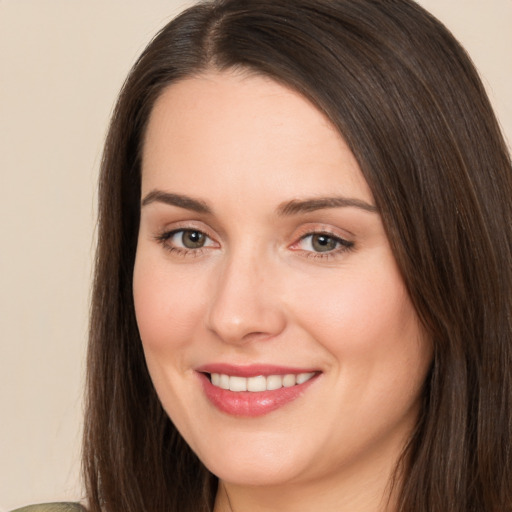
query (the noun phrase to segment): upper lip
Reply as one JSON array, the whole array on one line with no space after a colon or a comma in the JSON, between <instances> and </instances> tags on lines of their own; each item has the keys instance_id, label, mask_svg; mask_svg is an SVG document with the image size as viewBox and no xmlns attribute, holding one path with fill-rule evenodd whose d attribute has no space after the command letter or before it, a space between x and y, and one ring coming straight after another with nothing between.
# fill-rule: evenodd
<instances>
[{"instance_id":1,"label":"upper lip","mask_svg":"<svg viewBox=\"0 0 512 512\"><path fill-rule=\"evenodd\" d=\"M317 372L318 370L311 368L302 368L281 366L270 364L235 365L226 363L212 363L210 364L206 364L196 368L196 372L213 374L214 373L250 378L248 377L275 375L298 374L304 373Z\"/></svg>"}]
</instances>

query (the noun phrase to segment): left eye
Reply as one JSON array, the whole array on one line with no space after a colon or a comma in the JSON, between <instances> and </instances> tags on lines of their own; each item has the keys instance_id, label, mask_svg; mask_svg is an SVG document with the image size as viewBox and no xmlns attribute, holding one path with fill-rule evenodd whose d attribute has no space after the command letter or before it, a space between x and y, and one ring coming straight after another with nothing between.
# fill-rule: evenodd
<instances>
[{"instance_id":1,"label":"left eye","mask_svg":"<svg viewBox=\"0 0 512 512\"><path fill-rule=\"evenodd\" d=\"M183 229L185 230L180 230L170 233L166 241L169 244L177 248L190 249L199 249L213 244L212 240L204 233L198 230Z\"/></svg>"},{"instance_id":2,"label":"left eye","mask_svg":"<svg viewBox=\"0 0 512 512\"><path fill-rule=\"evenodd\" d=\"M353 244L348 241L327 233L315 233L304 236L299 242L299 245L302 250L320 253L325 253L334 251L341 248L350 248Z\"/></svg>"}]
</instances>

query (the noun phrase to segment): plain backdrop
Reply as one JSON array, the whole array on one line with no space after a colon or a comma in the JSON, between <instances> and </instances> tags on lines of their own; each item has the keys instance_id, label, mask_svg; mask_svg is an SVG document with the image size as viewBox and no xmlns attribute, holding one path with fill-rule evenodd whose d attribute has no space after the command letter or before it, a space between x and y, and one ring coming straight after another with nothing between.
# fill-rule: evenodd
<instances>
[{"instance_id":1,"label":"plain backdrop","mask_svg":"<svg viewBox=\"0 0 512 512\"><path fill-rule=\"evenodd\" d=\"M95 189L102 144L116 95L132 63L158 29L192 1L166 0L0 0L0 397L0 512L29 503L81 499L79 468L84 363L95 226ZM508 140L512 142L512 101L510 91L512 83L512 0L423 0L419 2L441 19L466 47L480 71Z\"/></svg>"}]
</instances>

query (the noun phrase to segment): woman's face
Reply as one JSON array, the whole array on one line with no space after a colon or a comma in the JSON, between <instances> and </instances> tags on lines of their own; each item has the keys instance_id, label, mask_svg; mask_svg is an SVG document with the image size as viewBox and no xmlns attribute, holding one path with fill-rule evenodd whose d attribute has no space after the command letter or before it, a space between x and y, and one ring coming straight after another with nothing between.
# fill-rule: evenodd
<instances>
[{"instance_id":1,"label":"woman's face","mask_svg":"<svg viewBox=\"0 0 512 512\"><path fill-rule=\"evenodd\" d=\"M169 87L157 101L149 122L143 151L141 220L134 276L134 296L137 320L149 371L162 404L179 431L208 468L227 482L256 485L344 478L358 470L387 471L393 466L416 421L422 386L431 361L431 348L424 336L396 265L370 190L350 149L325 117L302 96L265 77L224 72L187 79Z\"/></svg>"}]
</instances>

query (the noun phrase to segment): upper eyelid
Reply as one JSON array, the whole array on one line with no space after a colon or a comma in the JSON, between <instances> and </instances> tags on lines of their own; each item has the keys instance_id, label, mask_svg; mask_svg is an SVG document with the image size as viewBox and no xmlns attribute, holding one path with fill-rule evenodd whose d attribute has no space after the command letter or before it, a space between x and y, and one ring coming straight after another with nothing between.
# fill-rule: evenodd
<instances>
[{"instance_id":1,"label":"upper eyelid","mask_svg":"<svg viewBox=\"0 0 512 512\"><path fill-rule=\"evenodd\" d=\"M314 231L309 231L301 235L300 234L299 240L305 238L309 236L320 235L324 235L329 236L336 239L348 241L346 237L343 236L328 230L312 230Z\"/></svg>"},{"instance_id":2,"label":"upper eyelid","mask_svg":"<svg viewBox=\"0 0 512 512\"><path fill-rule=\"evenodd\" d=\"M349 241L353 241L355 235L348 230L324 224L309 223L297 230L295 236L297 240L301 239L309 235L319 234L323 234L331 236L342 240Z\"/></svg>"},{"instance_id":3,"label":"upper eyelid","mask_svg":"<svg viewBox=\"0 0 512 512\"><path fill-rule=\"evenodd\" d=\"M216 242L215 238L208 233L207 231L193 227L177 227L179 228L165 230L160 234L156 237L160 239L164 236L167 240L172 237L181 232L185 232L189 231L194 232L199 232L206 236L209 239Z\"/></svg>"},{"instance_id":4,"label":"upper eyelid","mask_svg":"<svg viewBox=\"0 0 512 512\"><path fill-rule=\"evenodd\" d=\"M215 239L215 231L211 229L202 222L200 221L193 220L191 221L180 221L169 223L165 223L163 226L155 228L155 233L159 236L164 234L168 234L175 233L181 231L196 231L200 232L213 239Z\"/></svg>"},{"instance_id":5,"label":"upper eyelid","mask_svg":"<svg viewBox=\"0 0 512 512\"><path fill-rule=\"evenodd\" d=\"M345 247L353 246L354 242L346 238L330 232L326 231L316 231L312 232L306 233L300 237L294 242L291 245L291 246L295 245L309 237L317 235L324 235L331 238L335 240Z\"/></svg>"}]
</instances>

